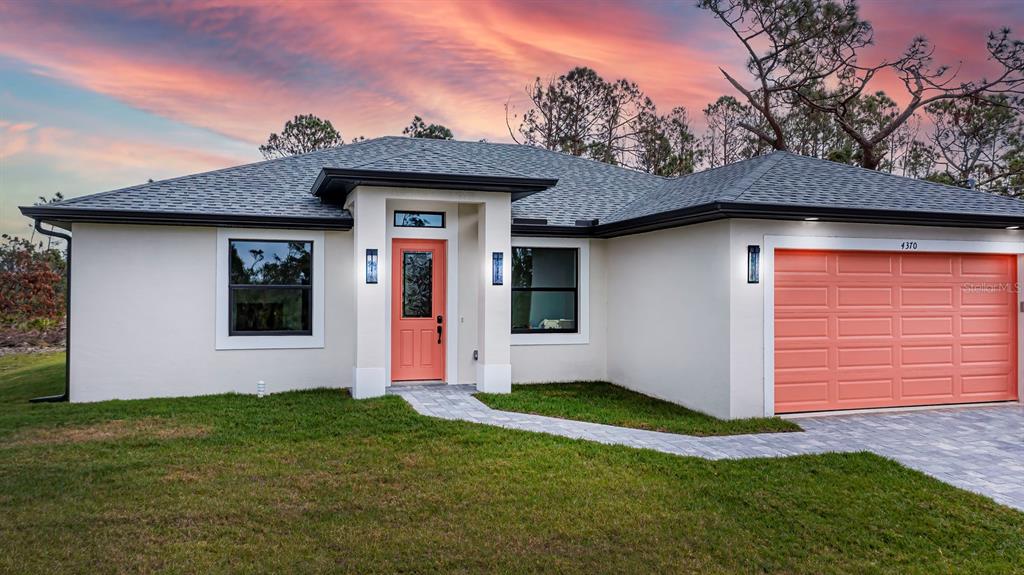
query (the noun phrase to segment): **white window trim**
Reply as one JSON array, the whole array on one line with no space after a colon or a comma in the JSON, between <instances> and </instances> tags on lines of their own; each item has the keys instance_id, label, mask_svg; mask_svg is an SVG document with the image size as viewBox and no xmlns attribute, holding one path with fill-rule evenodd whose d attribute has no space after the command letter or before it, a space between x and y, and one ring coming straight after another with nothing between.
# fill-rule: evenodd
<instances>
[{"instance_id":1,"label":"white window trim","mask_svg":"<svg viewBox=\"0 0 1024 575\"><path fill-rule=\"evenodd\" d=\"M323 231L295 231L239 228L235 229L219 228L217 236L216 269L216 350L324 348L324 306L325 244ZM309 241L313 242L312 325L312 334L291 336L229 336L229 243L230 239Z\"/></svg>"},{"instance_id":2,"label":"white window trim","mask_svg":"<svg viewBox=\"0 0 1024 575\"><path fill-rule=\"evenodd\" d=\"M764 335L763 346L764 416L774 416L774 259L776 249L808 249L918 253L922 252L1018 254L1018 278L1024 277L1020 254L1024 254L1024 242L1007 242L976 240L941 240L919 239L910 234L900 238L863 238L824 236L765 236L760 275L763 286L763 317ZM1018 358L1024 356L1022 352L1024 329L1024 322L1018 322ZM1024 370L1018 370L1018 384L1024 390ZM911 242L914 249L906 249L905 242Z\"/></svg>"},{"instance_id":3,"label":"white window trim","mask_svg":"<svg viewBox=\"0 0 1024 575\"><path fill-rule=\"evenodd\" d=\"M545 333L511 334L511 346L540 345L581 345L590 343L590 240L571 238L545 238L513 237L510 244L514 247L564 248L578 248L578 284L577 289L578 299L578 333ZM511 274L505 280L511 282ZM511 253L508 259L511 263Z\"/></svg>"}]
</instances>

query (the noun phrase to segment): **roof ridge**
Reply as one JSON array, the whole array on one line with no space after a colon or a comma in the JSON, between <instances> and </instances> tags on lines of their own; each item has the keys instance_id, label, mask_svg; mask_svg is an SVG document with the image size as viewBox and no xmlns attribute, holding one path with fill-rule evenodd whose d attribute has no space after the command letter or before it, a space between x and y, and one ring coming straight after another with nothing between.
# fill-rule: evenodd
<instances>
[{"instance_id":1,"label":"roof ridge","mask_svg":"<svg viewBox=\"0 0 1024 575\"><path fill-rule=\"evenodd\" d=\"M363 166L400 157L411 153L417 150L403 150L395 153L378 156L370 160L352 165L350 169L357 169Z\"/></svg>"},{"instance_id":2,"label":"roof ridge","mask_svg":"<svg viewBox=\"0 0 1024 575\"><path fill-rule=\"evenodd\" d=\"M605 168L610 168L653 178L664 180L676 179L674 177L657 175L619 165L611 164L583 156L577 156L564 152L556 150L552 150L539 146L528 144L523 144L516 142L502 142L480 141L458 140L459 139L446 140L426 138L409 138L417 140L428 140L436 142L443 142L446 144L481 144L493 146L502 146L520 149L524 148L539 151L574 160L580 160L596 164ZM381 139L402 139L402 136L382 136Z\"/></svg>"},{"instance_id":3,"label":"roof ridge","mask_svg":"<svg viewBox=\"0 0 1024 575\"><path fill-rule=\"evenodd\" d=\"M770 153L752 157L736 162L678 176L672 177L661 177L665 179L665 184L684 181L690 178L737 165L744 162L762 161L774 155L774 153ZM662 186L643 193L605 218L608 221L615 221L618 216L623 213L627 213L630 208L636 204L651 197L652 195L663 193L666 191ZM744 191L752 185L754 180L747 182L751 175L758 172L760 165L740 180L741 184L746 184L742 189ZM764 173L757 173L757 178ZM741 191L737 196L742 195Z\"/></svg>"},{"instance_id":4,"label":"roof ridge","mask_svg":"<svg viewBox=\"0 0 1024 575\"><path fill-rule=\"evenodd\" d=\"M513 177L525 178L532 177L526 174L477 160L467 158L427 147L418 145L414 148L401 151L397 153L381 156L368 161L353 165L350 169L358 169L376 163L394 159L414 153L423 154L429 154L441 156L471 165L485 166L491 169L506 173ZM407 139L394 136L389 136L386 138ZM421 140L429 140L429 138L418 138Z\"/></svg>"},{"instance_id":5,"label":"roof ridge","mask_svg":"<svg viewBox=\"0 0 1024 575\"><path fill-rule=\"evenodd\" d=\"M749 160L762 159L761 163L753 168L750 172L742 177L733 187L736 191L730 195L723 195L722 198L735 201L740 199L758 180L780 163L785 156L786 152L777 150L770 153L752 158Z\"/></svg>"},{"instance_id":6,"label":"roof ridge","mask_svg":"<svg viewBox=\"0 0 1024 575\"><path fill-rule=\"evenodd\" d=\"M435 150L429 150L435 153L462 161L488 167L494 169L504 172L516 177L526 178L531 177L527 174L499 166L486 162L474 159L469 159L446 152Z\"/></svg>"}]
</instances>

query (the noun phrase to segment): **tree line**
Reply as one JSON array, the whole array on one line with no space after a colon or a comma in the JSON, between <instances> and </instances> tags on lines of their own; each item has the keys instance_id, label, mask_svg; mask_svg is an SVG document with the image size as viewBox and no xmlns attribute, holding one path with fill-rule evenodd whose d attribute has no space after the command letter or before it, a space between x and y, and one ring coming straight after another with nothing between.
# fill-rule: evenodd
<instances>
[{"instance_id":1,"label":"tree line","mask_svg":"<svg viewBox=\"0 0 1024 575\"><path fill-rule=\"evenodd\" d=\"M678 105L663 113L639 85L625 78L608 80L589 67L577 67L549 79L536 78L525 88L529 107L517 114L506 104L506 123L510 137L520 144L537 146L663 176L676 176L780 150L958 186L977 187L1013 196L1024 196L1024 44L1006 28L989 33L985 44L991 75L965 79L959 67L934 62L935 46L924 37L916 37L903 53L868 63L863 51L874 42L874 28L860 16L855 0L699 0L698 6L710 13L747 57L742 73L719 68L725 81L737 95L723 95L701 109L704 130L697 134L688 109ZM311 116L298 116L260 148L267 158L344 144L340 135L329 122ZM454 139L451 129L415 116L402 133L414 137ZM902 100L876 88L880 76L896 77Z\"/></svg>"}]
</instances>

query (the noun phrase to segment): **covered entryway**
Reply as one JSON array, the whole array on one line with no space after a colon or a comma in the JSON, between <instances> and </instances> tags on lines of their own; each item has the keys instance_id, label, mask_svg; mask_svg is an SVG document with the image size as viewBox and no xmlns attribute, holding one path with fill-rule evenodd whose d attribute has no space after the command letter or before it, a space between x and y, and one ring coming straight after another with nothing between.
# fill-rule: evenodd
<instances>
[{"instance_id":1,"label":"covered entryway","mask_svg":"<svg viewBox=\"0 0 1024 575\"><path fill-rule=\"evenodd\" d=\"M774 256L774 408L776 413L1017 400L1017 267L1015 255L793 250L778 249Z\"/></svg>"}]
</instances>

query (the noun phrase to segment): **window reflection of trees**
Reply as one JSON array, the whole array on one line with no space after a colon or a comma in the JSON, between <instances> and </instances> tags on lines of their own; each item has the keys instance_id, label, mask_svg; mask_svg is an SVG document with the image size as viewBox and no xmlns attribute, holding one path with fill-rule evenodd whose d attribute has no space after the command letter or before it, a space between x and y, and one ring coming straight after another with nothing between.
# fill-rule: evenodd
<instances>
[{"instance_id":1,"label":"window reflection of trees","mask_svg":"<svg viewBox=\"0 0 1024 575\"><path fill-rule=\"evenodd\" d=\"M311 324L311 308L312 242L297 241L229 240L230 275L229 284L230 325L229 334L309 334Z\"/></svg>"},{"instance_id":2,"label":"window reflection of trees","mask_svg":"<svg viewBox=\"0 0 1024 575\"><path fill-rule=\"evenodd\" d=\"M231 241L231 284L281 285L308 285L311 273L311 244L307 242L267 242ZM282 244L286 245L286 252L282 254Z\"/></svg>"},{"instance_id":3,"label":"window reflection of trees","mask_svg":"<svg viewBox=\"0 0 1024 575\"><path fill-rule=\"evenodd\" d=\"M432 252L404 252L403 257L403 317L430 317L432 313Z\"/></svg>"}]
</instances>

